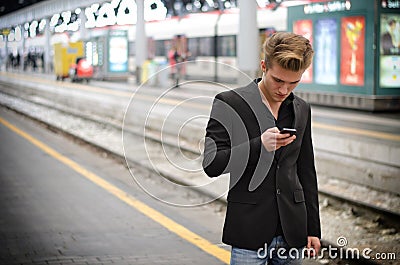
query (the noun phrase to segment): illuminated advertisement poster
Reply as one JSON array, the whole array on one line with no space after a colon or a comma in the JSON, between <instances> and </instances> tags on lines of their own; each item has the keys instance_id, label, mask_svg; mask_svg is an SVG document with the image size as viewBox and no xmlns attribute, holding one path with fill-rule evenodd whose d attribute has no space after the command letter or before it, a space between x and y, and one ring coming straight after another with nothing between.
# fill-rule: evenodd
<instances>
[{"instance_id":1,"label":"illuminated advertisement poster","mask_svg":"<svg viewBox=\"0 0 400 265\"><path fill-rule=\"evenodd\" d=\"M121 31L118 31L110 33L109 38L109 46L108 67L109 72L128 72L128 41L127 37L126 32Z\"/></svg>"},{"instance_id":2,"label":"illuminated advertisement poster","mask_svg":"<svg viewBox=\"0 0 400 265\"><path fill-rule=\"evenodd\" d=\"M293 32L297 34L301 35L309 39L311 43L311 45L313 44L312 35L312 20L299 20L294 22L293 27ZM301 82L304 83L311 83L312 81L313 66L311 63L311 65L303 74Z\"/></svg>"},{"instance_id":3,"label":"illuminated advertisement poster","mask_svg":"<svg viewBox=\"0 0 400 265\"><path fill-rule=\"evenodd\" d=\"M316 29L314 41L315 43L315 58L314 62L315 72L315 82L321 84L327 84L332 85L337 84L337 42L337 23L335 19L321 19L316 21L315 29Z\"/></svg>"},{"instance_id":4,"label":"illuminated advertisement poster","mask_svg":"<svg viewBox=\"0 0 400 265\"><path fill-rule=\"evenodd\" d=\"M365 39L365 18L362 16L357 16L355 17L348 17L342 18L341 25L341 63L340 80L341 84L346 85L364 86L364 67L365 57L364 53Z\"/></svg>"},{"instance_id":5,"label":"illuminated advertisement poster","mask_svg":"<svg viewBox=\"0 0 400 265\"><path fill-rule=\"evenodd\" d=\"M380 30L381 34L380 39L380 86L383 87L389 88L393 87L398 88L400 87L400 14L381 14L381 26Z\"/></svg>"}]
</instances>

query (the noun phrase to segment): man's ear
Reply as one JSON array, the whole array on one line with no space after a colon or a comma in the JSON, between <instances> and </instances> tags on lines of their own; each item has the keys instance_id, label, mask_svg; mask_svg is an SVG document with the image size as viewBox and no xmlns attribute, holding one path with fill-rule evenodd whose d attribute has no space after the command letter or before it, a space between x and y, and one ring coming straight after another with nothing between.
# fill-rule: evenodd
<instances>
[{"instance_id":1,"label":"man's ear","mask_svg":"<svg viewBox=\"0 0 400 265\"><path fill-rule=\"evenodd\" d=\"M260 64L262 72L265 73L266 73L267 70L265 60L261 60Z\"/></svg>"}]
</instances>

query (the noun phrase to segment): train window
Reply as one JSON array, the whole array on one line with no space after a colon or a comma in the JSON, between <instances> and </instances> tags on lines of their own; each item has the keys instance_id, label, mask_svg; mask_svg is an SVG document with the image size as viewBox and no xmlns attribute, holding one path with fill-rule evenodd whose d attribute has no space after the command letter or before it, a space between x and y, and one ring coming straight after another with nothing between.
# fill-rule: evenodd
<instances>
[{"instance_id":1,"label":"train window","mask_svg":"<svg viewBox=\"0 0 400 265\"><path fill-rule=\"evenodd\" d=\"M199 38L199 46L200 56L214 56L214 39L211 37L201 37L203 38Z\"/></svg>"},{"instance_id":2,"label":"train window","mask_svg":"<svg viewBox=\"0 0 400 265\"><path fill-rule=\"evenodd\" d=\"M199 56L214 56L214 42L213 37L201 37L197 38L188 38L188 49L191 55L191 57L195 58Z\"/></svg>"},{"instance_id":3,"label":"train window","mask_svg":"<svg viewBox=\"0 0 400 265\"><path fill-rule=\"evenodd\" d=\"M155 43L155 56L167 56L168 48L165 44L166 40L156 40Z\"/></svg>"},{"instance_id":4,"label":"train window","mask_svg":"<svg viewBox=\"0 0 400 265\"><path fill-rule=\"evenodd\" d=\"M219 36L217 40L217 48L218 56L228 57L232 57L236 56L236 37L235 35L232 35L228 36Z\"/></svg>"},{"instance_id":5,"label":"train window","mask_svg":"<svg viewBox=\"0 0 400 265\"><path fill-rule=\"evenodd\" d=\"M188 49L190 52L191 56L195 58L195 57L199 56L198 45L199 47L198 39L196 38L189 38L187 41Z\"/></svg>"}]
</instances>

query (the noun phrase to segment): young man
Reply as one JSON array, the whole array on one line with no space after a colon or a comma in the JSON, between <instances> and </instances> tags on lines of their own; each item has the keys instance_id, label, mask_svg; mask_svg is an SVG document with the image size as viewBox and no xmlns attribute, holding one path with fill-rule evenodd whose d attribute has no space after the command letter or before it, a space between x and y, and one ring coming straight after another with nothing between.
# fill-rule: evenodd
<instances>
[{"instance_id":1,"label":"young man","mask_svg":"<svg viewBox=\"0 0 400 265\"><path fill-rule=\"evenodd\" d=\"M231 257L231 264L301 264L302 251L305 246L310 255L316 255L320 247L320 226L317 183L314 160L311 132L311 113L309 104L292 93L300 81L304 72L311 64L314 52L308 39L292 33L278 32L267 39L264 45L265 59L261 61L262 77L244 87L218 94L215 98L206 131L203 167L207 175L214 177L230 172L230 187L227 199L228 203L223 233L223 242L232 246ZM281 132L283 128L296 129L295 135Z\"/></svg>"}]
</instances>

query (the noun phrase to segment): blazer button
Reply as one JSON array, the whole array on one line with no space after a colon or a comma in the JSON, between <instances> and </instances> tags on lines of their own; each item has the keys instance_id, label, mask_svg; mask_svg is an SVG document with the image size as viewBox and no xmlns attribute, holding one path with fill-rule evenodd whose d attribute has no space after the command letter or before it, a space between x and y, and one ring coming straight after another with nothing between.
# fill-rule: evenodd
<instances>
[{"instance_id":1,"label":"blazer button","mask_svg":"<svg viewBox=\"0 0 400 265\"><path fill-rule=\"evenodd\" d=\"M276 191L278 195L281 193L280 189L277 189Z\"/></svg>"}]
</instances>

